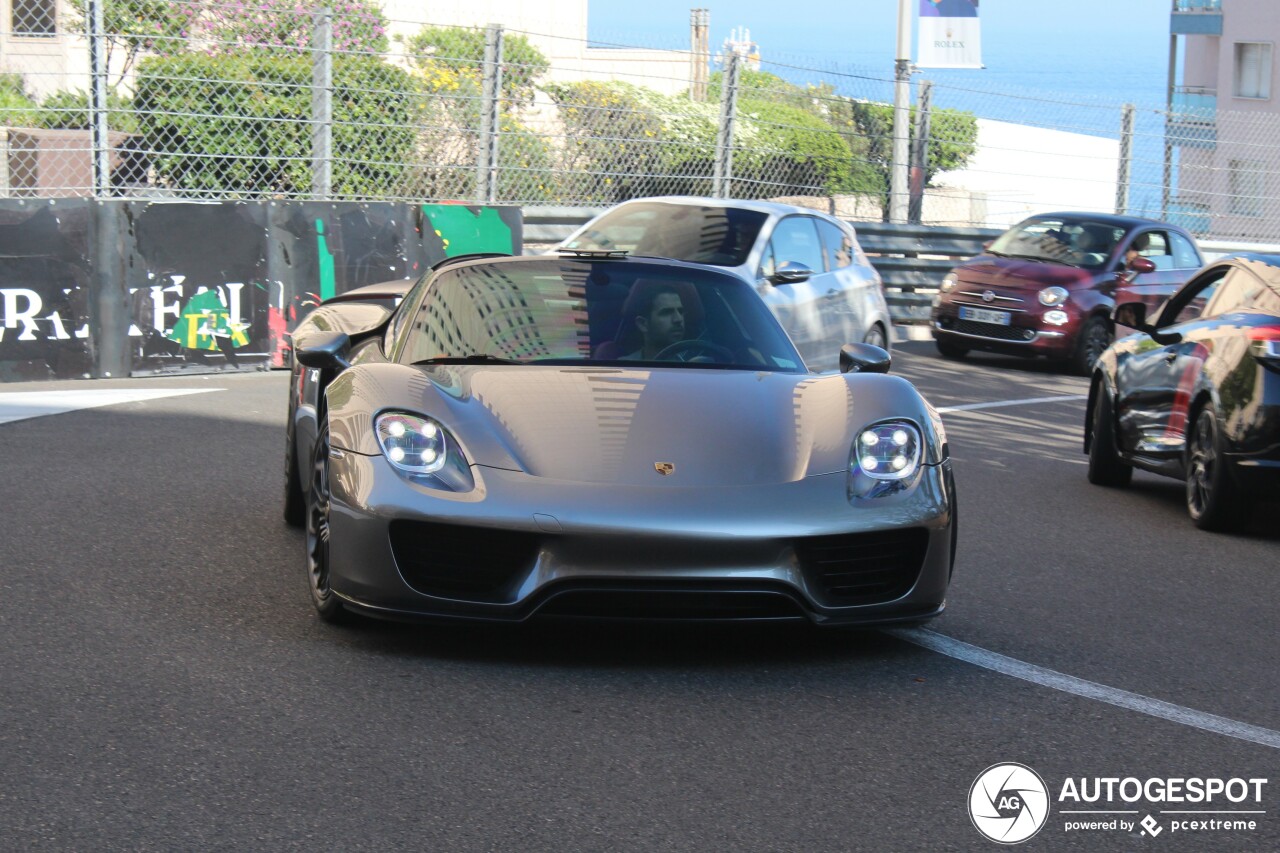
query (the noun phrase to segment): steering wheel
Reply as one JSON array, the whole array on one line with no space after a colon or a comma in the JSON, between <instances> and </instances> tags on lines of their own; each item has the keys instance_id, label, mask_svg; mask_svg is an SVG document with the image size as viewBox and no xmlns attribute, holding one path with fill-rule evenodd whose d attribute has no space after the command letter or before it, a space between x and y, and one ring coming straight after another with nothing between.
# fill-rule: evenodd
<instances>
[{"instance_id":1,"label":"steering wheel","mask_svg":"<svg viewBox=\"0 0 1280 853\"><path fill-rule=\"evenodd\" d=\"M727 363L733 363L735 359L732 351L725 347L702 339L686 339L667 346L655 355L653 360L677 360L685 362L697 360L697 353L714 357L711 360Z\"/></svg>"}]
</instances>

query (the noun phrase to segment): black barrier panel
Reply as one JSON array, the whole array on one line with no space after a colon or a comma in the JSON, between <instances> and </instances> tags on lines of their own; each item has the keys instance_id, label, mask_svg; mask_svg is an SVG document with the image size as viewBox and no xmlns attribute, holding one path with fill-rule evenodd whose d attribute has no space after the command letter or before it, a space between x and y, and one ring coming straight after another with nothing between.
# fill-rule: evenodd
<instances>
[{"instance_id":1,"label":"black barrier panel","mask_svg":"<svg viewBox=\"0 0 1280 853\"><path fill-rule=\"evenodd\" d=\"M131 233L126 240L136 248L128 283L133 313L133 374L281 366L288 362L289 333L308 312L325 299L368 284L416 277L440 259L472 251L521 252L520 209L455 205L428 205L283 202L226 203L128 202Z\"/></svg>"},{"instance_id":2,"label":"black barrier panel","mask_svg":"<svg viewBox=\"0 0 1280 853\"><path fill-rule=\"evenodd\" d=\"M58 200L0 200L0 381L85 377L119 372L123 367L97 365L113 342L123 346L132 375L273 367L287 364L290 331L319 301L367 284L416 277L441 259L471 252L522 252L521 214L518 208L446 204L120 201ZM121 305L125 313L94 311L95 306ZM102 246L109 257L98 263L90 246Z\"/></svg>"},{"instance_id":3,"label":"black barrier panel","mask_svg":"<svg viewBox=\"0 0 1280 853\"><path fill-rule=\"evenodd\" d=\"M275 292L271 318L275 346L273 365L283 364L289 344L287 335L310 310L323 300L361 286L396 279L414 278L445 255L423 239L416 225L416 207L391 203L352 205L317 203L297 203L277 207L274 219L275 250L274 279L285 284Z\"/></svg>"},{"instance_id":4,"label":"black barrier panel","mask_svg":"<svg viewBox=\"0 0 1280 853\"><path fill-rule=\"evenodd\" d=\"M267 262L270 234L267 205L259 203L217 203L126 202L127 253L126 282L130 308L131 370L134 375L220 368L269 367L272 350L268 318L271 279Z\"/></svg>"},{"instance_id":5,"label":"black barrier panel","mask_svg":"<svg viewBox=\"0 0 1280 853\"><path fill-rule=\"evenodd\" d=\"M89 293L91 268L88 249L90 204L81 198L55 201L5 201L0 204L0 381L39 380L53 378L86 378L91 372L92 360Z\"/></svg>"}]
</instances>

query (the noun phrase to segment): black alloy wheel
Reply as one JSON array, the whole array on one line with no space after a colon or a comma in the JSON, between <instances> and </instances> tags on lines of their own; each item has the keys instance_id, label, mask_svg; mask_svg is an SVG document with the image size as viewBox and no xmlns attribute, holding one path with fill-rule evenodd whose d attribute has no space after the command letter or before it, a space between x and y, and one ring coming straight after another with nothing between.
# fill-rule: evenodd
<instances>
[{"instance_id":1,"label":"black alloy wheel","mask_svg":"<svg viewBox=\"0 0 1280 853\"><path fill-rule=\"evenodd\" d=\"M1117 488L1128 486L1132 479L1134 469L1120 458L1116 440L1115 421L1111 397L1103 383L1099 381L1096 392L1088 466L1088 480L1095 485Z\"/></svg>"},{"instance_id":2,"label":"black alloy wheel","mask_svg":"<svg viewBox=\"0 0 1280 853\"><path fill-rule=\"evenodd\" d=\"M1110 345L1113 339L1113 332L1109 321L1101 316L1092 316L1086 321L1079 335L1076 351L1071 360L1072 369L1079 375L1090 375L1100 357Z\"/></svg>"},{"instance_id":3,"label":"black alloy wheel","mask_svg":"<svg viewBox=\"0 0 1280 853\"><path fill-rule=\"evenodd\" d=\"M1235 528L1241 522L1246 506L1233 491L1223 447L1221 433L1213 405L1209 402L1198 413L1188 439L1186 453L1186 500L1189 515L1199 528L1214 531L1223 531Z\"/></svg>"},{"instance_id":4,"label":"black alloy wheel","mask_svg":"<svg viewBox=\"0 0 1280 853\"><path fill-rule=\"evenodd\" d=\"M322 620L333 623L347 621L348 613L330 587L330 506L331 498L329 484L329 432L327 424L322 424L314 447L306 511L306 539L308 584L313 605Z\"/></svg>"}]
</instances>

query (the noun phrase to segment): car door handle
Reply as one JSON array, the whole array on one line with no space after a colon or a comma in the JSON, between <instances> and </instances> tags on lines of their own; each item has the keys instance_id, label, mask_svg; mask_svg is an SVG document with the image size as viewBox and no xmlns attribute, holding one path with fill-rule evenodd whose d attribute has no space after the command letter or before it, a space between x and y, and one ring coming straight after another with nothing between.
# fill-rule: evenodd
<instances>
[{"instance_id":1,"label":"car door handle","mask_svg":"<svg viewBox=\"0 0 1280 853\"><path fill-rule=\"evenodd\" d=\"M1171 364L1177 360L1178 354L1177 352L1171 352L1165 355L1164 360L1166 363Z\"/></svg>"},{"instance_id":2,"label":"car door handle","mask_svg":"<svg viewBox=\"0 0 1280 853\"><path fill-rule=\"evenodd\" d=\"M837 288L830 288L825 295L830 296L836 296L840 294L840 290Z\"/></svg>"}]
</instances>

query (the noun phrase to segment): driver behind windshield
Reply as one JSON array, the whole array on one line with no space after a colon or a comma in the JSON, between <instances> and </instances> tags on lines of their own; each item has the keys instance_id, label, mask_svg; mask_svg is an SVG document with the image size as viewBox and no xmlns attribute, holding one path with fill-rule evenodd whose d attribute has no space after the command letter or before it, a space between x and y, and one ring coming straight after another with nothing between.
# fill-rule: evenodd
<instances>
[{"instance_id":1,"label":"driver behind windshield","mask_svg":"<svg viewBox=\"0 0 1280 853\"><path fill-rule=\"evenodd\" d=\"M640 348L619 358L625 360L656 360L666 348L686 339L685 308L679 292L673 285L659 285L648 290L634 318L635 326L642 336Z\"/></svg>"}]
</instances>

